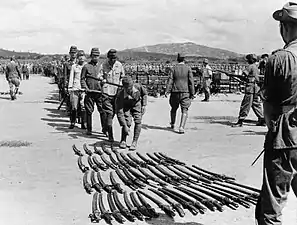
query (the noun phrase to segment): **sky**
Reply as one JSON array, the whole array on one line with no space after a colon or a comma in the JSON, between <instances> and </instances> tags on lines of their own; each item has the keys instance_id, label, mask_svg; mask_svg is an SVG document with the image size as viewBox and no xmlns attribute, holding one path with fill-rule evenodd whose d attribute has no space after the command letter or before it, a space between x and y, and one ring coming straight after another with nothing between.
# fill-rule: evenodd
<instances>
[{"instance_id":1,"label":"sky","mask_svg":"<svg viewBox=\"0 0 297 225\"><path fill-rule=\"evenodd\" d=\"M146 0L0 0L0 18L1 22L0 31L0 48L18 51L26 51L42 53L68 53L70 46L74 45L88 53L92 47L98 47L102 53L106 53L111 47L119 50L153 44L179 42L193 42L198 44L230 50L239 53L255 53L260 54L266 52L270 53L274 50L282 47L283 43L279 33L279 26L277 21L273 20L272 13L276 10L282 8L287 1L280 0Z\"/></svg>"}]
</instances>

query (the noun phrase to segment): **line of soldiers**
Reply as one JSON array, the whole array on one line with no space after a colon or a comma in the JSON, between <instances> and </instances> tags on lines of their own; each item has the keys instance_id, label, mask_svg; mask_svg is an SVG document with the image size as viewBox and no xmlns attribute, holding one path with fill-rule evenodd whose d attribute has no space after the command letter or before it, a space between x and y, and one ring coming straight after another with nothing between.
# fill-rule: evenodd
<instances>
[{"instance_id":1,"label":"line of soldiers","mask_svg":"<svg viewBox=\"0 0 297 225\"><path fill-rule=\"evenodd\" d=\"M140 84L134 84L131 76L125 76L125 72L122 64L118 61L115 49L110 49L107 54L107 59L100 65L99 60L100 52L98 48L92 48L90 55L91 59L90 62L86 62L85 54L83 50L78 50L76 46L71 46L69 51L70 59L64 63L63 68L64 76L62 80L65 94L69 93L69 99L68 104L70 119L70 125L69 129L73 129L75 126L78 110L80 106L81 128L87 130L86 135L92 135L92 116L95 104L99 113L102 131L108 138L111 143L114 143L113 128L113 121L115 114L122 128L121 137L120 148L127 148L126 139L130 132L132 117L135 122L133 140L129 150L136 150L141 130L141 125L142 117L145 112L145 108L147 104L147 93L144 87Z\"/></svg>"}]
</instances>

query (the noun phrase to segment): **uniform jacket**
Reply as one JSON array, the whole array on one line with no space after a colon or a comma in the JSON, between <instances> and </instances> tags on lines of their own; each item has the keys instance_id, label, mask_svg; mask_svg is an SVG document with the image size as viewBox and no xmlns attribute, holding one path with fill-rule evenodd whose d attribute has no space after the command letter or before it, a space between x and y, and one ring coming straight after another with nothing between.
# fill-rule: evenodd
<instances>
[{"instance_id":1,"label":"uniform jacket","mask_svg":"<svg viewBox=\"0 0 297 225\"><path fill-rule=\"evenodd\" d=\"M107 59L101 66L100 69L100 76L102 76L108 82L117 84L121 84L121 78L126 75L125 74L124 69L122 65L119 61L116 61L113 66L110 65ZM104 83L102 88L102 92L110 96L115 96L117 93L118 87L113 85L108 84Z\"/></svg>"},{"instance_id":2,"label":"uniform jacket","mask_svg":"<svg viewBox=\"0 0 297 225\"><path fill-rule=\"evenodd\" d=\"M280 149L297 149L297 111L296 107L297 103L297 40L290 43L283 48L274 52L269 58L266 67L263 86L260 92L260 96L264 102L264 115L268 130L265 142L265 148Z\"/></svg>"},{"instance_id":3,"label":"uniform jacket","mask_svg":"<svg viewBox=\"0 0 297 225\"><path fill-rule=\"evenodd\" d=\"M122 89L118 92L116 100L116 112L119 122L121 126L125 125L125 119L124 112L133 109L138 112L141 112L141 107L147 105L147 92L145 88L140 84L136 83L137 84L133 84L133 92L132 96L128 95L126 91Z\"/></svg>"},{"instance_id":4,"label":"uniform jacket","mask_svg":"<svg viewBox=\"0 0 297 225\"><path fill-rule=\"evenodd\" d=\"M212 75L212 68L208 65L204 66L202 66L202 74L203 78L210 79L211 79Z\"/></svg>"},{"instance_id":5,"label":"uniform jacket","mask_svg":"<svg viewBox=\"0 0 297 225\"><path fill-rule=\"evenodd\" d=\"M72 88L73 90L77 90L81 89L81 73L83 66L87 63L85 63L82 65L76 64L72 65L71 71L70 72L68 88Z\"/></svg>"},{"instance_id":6,"label":"uniform jacket","mask_svg":"<svg viewBox=\"0 0 297 225\"><path fill-rule=\"evenodd\" d=\"M21 74L18 63L17 63L13 61L12 61L8 63L6 67L6 79L19 78L21 77Z\"/></svg>"},{"instance_id":7,"label":"uniform jacket","mask_svg":"<svg viewBox=\"0 0 297 225\"><path fill-rule=\"evenodd\" d=\"M69 78L71 70L72 64L73 66L76 62L76 60L70 60L66 62L65 63L63 69L63 71L65 79L65 83L66 85L65 84L66 88L68 86Z\"/></svg>"},{"instance_id":8,"label":"uniform jacket","mask_svg":"<svg viewBox=\"0 0 297 225\"><path fill-rule=\"evenodd\" d=\"M194 95L194 81L192 72L191 68L183 63L179 63L174 67L169 75L168 81L167 83L166 92L176 92L189 93L191 97L192 96Z\"/></svg>"},{"instance_id":9,"label":"uniform jacket","mask_svg":"<svg viewBox=\"0 0 297 225\"><path fill-rule=\"evenodd\" d=\"M83 66L81 74L81 87L82 89L91 90L96 90L101 91L101 85L100 81L90 78L89 77L99 78L100 65L99 63L95 64L91 61Z\"/></svg>"},{"instance_id":10,"label":"uniform jacket","mask_svg":"<svg viewBox=\"0 0 297 225\"><path fill-rule=\"evenodd\" d=\"M243 72L243 73L245 77L247 82L246 85L245 89L245 93L250 93L248 94L257 93L259 90L259 86L257 84L259 81L259 71L257 66L255 65L257 64L251 64L246 67L246 68Z\"/></svg>"}]
</instances>

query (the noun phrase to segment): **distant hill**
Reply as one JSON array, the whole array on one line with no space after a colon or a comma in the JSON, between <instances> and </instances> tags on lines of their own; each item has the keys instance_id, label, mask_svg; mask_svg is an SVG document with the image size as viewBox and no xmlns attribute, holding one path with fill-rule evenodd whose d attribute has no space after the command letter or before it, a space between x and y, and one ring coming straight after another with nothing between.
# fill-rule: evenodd
<instances>
[{"instance_id":1,"label":"distant hill","mask_svg":"<svg viewBox=\"0 0 297 225\"><path fill-rule=\"evenodd\" d=\"M41 57L42 55L37 53L23 52L19 52L8 50L7 50L0 48L0 58L5 59L9 58L13 56L14 56L18 59L37 59Z\"/></svg>"},{"instance_id":2,"label":"distant hill","mask_svg":"<svg viewBox=\"0 0 297 225\"><path fill-rule=\"evenodd\" d=\"M177 53L183 53L189 56L199 57L203 57L221 59L240 58L242 57L242 55L234 52L217 48L214 48L196 44L192 42L187 42L185 43L169 43L153 45L145 46L130 49L126 49L122 51L125 52L136 52L157 53L162 54L175 55L175 57Z\"/></svg>"}]
</instances>

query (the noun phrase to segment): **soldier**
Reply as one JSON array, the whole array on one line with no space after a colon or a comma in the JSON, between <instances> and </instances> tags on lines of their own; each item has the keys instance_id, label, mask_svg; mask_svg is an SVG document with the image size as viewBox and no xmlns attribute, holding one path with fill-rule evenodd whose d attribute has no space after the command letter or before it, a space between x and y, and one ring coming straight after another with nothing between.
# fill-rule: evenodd
<instances>
[{"instance_id":1,"label":"soldier","mask_svg":"<svg viewBox=\"0 0 297 225\"><path fill-rule=\"evenodd\" d=\"M122 128L121 137L120 148L124 149L127 147L126 142L127 135L129 135L131 124L132 116L134 121L134 134L132 143L129 150L133 151L136 150L138 141L141 131L142 124L141 126L142 117L145 112L146 107L147 103L147 93L145 89L142 85L137 83L133 84L133 79L129 76L125 76L122 81L123 85L123 89L119 91L116 101L116 112L119 123Z\"/></svg>"},{"instance_id":2,"label":"soldier","mask_svg":"<svg viewBox=\"0 0 297 225\"><path fill-rule=\"evenodd\" d=\"M259 64L260 75L264 75L265 73L266 64L269 56L268 54L263 54L261 57L261 62Z\"/></svg>"},{"instance_id":3,"label":"soldier","mask_svg":"<svg viewBox=\"0 0 297 225\"><path fill-rule=\"evenodd\" d=\"M170 97L169 102L171 109L170 115L171 119L170 126L171 124L171 129L175 129L176 114L177 110L181 105L181 119L179 129L179 133L182 134L185 132L184 130L186 122L188 115L188 110L191 104L191 99L194 99L194 81L192 71L190 67L185 64L184 60L185 56L179 53L177 57L178 64L171 70L168 80L165 93L166 98L170 91Z\"/></svg>"},{"instance_id":4,"label":"soldier","mask_svg":"<svg viewBox=\"0 0 297 225\"><path fill-rule=\"evenodd\" d=\"M75 46L71 46L69 52L70 57L69 60L66 61L63 67L64 80L64 84L66 95L68 94L68 89L67 91L68 86L70 73L72 66L73 65L76 63L77 49L77 47ZM70 100L68 97L66 100L66 105L67 111L70 114L71 107Z\"/></svg>"},{"instance_id":5,"label":"soldier","mask_svg":"<svg viewBox=\"0 0 297 225\"><path fill-rule=\"evenodd\" d=\"M212 76L212 69L208 64L208 59L204 59L203 61L202 70L202 88L205 95L205 98L201 101L207 102L209 101L210 95L210 87Z\"/></svg>"},{"instance_id":6,"label":"soldier","mask_svg":"<svg viewBox=\"0 0 297 225\"><path fill-rule=\"evenodd\" d=\"M122 65L118 60L117 62L117 58L116 53L118 52L114 49L110 49L107 54L107 60L101 65L100 72L101 79L103 80L102 95L102 104L103 110L106 116L106 125L105 129L107 132L109 141L112 142L114 141L112 123L113 125L113 120L115 113L115 100L118 89L118 87L117 86L105 83L104 81L107 81L109 83L113 83L118 85L121 84L121 78L126 75L125 74L124 69Z\"/></svg>"},{"instance_id":7,"label":"soldier","mask_svg":"<svg viewBox=\"0 0 297 225\"><path fill-rule=\"evenodd\" d=\"M81 87L86 90L86 94L84 102L86 114L87 130L86 135L92 135L92 114L94 111L94 105L95 103L100 114L101 125L103 133L106 133L105 128L106 117L102 107L102 90L101 83L102 82L98 81L100 74L100 68L99 59L100 53L98 48L92 48L90 56L91 58L90 62L83 66L81 74Z\"/></svg>"},{"instance_id":8,"label":"soldier","mask_svg":"<svg viewBox=\"0 0 297 225\"><path fill-rule=\"evenodd\" d=\"M18 63L16 62L14 57L11 57L10 62L6 65L6 69L5 71L7 80L9 85L10 91L11 100L15 100L17 95L20 84L21 76L21 72L19 68Z\"/></svg>"},{"instance_id":9,"label":"soldier","mask_svg":"<svg viewBox=\"0 0 297 225\"><path fill-rule=\"evenodd\" d=\"M241 103L238 120L237 123L233 124L232 127L241 127L243 124L244 119L247 117L250 110L251 107L258 118L258 123L255 125L260 126L261 126L265 125L265 121L264 118L260 99L258 94L259 88L258 84L259 80L259 72L257 66L256 67L255 63L257 60L257 56L254 54L248 54L247 56L246 54L246 59L249 65L247 67L243 72L243 74L245 77L246 82L245 93L244 97Z\"/></svg>"},{"instance_id":10,"label":"soldier","mask_svg":"<svg viewBox=\"0 0 297 225\"><path fill-rule=\"evenodd\" d=\"M296 108L297 102L296 98L297 94L297 16L297 4L290 2L284 5L283 9L273 12L273 18L280 22L280 33L285 44L284 48L277 50L268 58L264 80L264 84L260 92L260 95L264 103L264 114L268 130L264 144L263 182L255 213L256 219L259 225L282 225L282 220L281 215L286 202L291 186L296 196L297 192L296 174L297 168L297 112Z\"/></svg>"},{"instance_id":11,"label":"soldier","mask_svg":"<svg viewBox=\"0 0 297 225\"><path fill-rule=\"evenodd\" d=\"M70 124L71 122L69 129L73 129L75 126L75 121L76 123L78 104L79 104L81 112L81 129L86 129L86 124L85 126L86 118L86 114L84 104L85 93L83 91L82 93L81 84L81 72L83 67L86 63L85 60L86 60L84 51L80 50L77 54L77 63L73 65L72 66L69 79L68 90L70 94L71 109L70 120Z\"/></svg>"}]
</instances>

